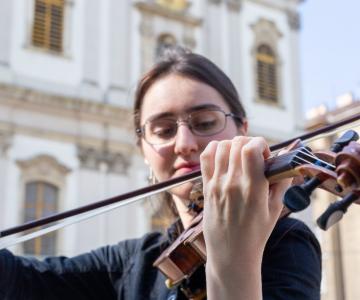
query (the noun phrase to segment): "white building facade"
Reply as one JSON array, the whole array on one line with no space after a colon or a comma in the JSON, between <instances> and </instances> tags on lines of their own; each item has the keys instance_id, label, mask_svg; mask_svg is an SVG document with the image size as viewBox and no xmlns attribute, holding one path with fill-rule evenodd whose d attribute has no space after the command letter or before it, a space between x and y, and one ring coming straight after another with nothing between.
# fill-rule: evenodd
<instances>
[{"instance_id":1,"label":"white building facade","mask_svg":"<svg viewBox=\"0 0 360 300\"><path fill-rule=\"evenodd\" d=\"M301 113L298 41L300 28L298 10L300 0L199 0L195 1L167 0L132 1L108 0L0 0L0 227L4 229L34 218L84 205L147 185L147 170L139 153L136 149L131 113L133 102L133 90L140 75L153 64L158 53L169 44L180 44L206 56L219 65L235 83L248 114L251 135L262 135L272 142L284 140L299 133L302 124ZM50 238L14 247L15 252L42 255L58 253L72 255L127 238L139 236L151 228L151 216L146 205L139 203L58 231Z\"/></svg>"}]
</instances>

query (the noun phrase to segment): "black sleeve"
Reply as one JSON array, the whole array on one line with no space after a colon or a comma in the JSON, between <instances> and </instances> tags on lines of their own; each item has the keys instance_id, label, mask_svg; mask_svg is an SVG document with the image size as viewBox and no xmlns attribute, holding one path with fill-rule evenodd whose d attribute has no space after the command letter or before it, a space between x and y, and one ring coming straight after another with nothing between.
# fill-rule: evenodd
<instances>
[{"instance_id":1,"label":"black sleeve","mask_svg":"<svg viewBox=\"0 0 360 300\"><path fill-rule=\"evenodd\" d=\"M283 218L276 226L268 242L264 252L262 268L263 300L290 300L316 300L320 299L321 268L321 251L320 246L315 236L305 224L300 221L289 218Z\"/></svg>"},{"instance_id":2,"label":"black sleeve","mask_svg":"<svg viewBox=\"0 0 360 300\"><path fill-rule=\"evenodd\" d=\"M124 272L126 272L128 259L127 255L132 252L135 242L136 241L133 240L120 243L114 246L109 246L78 256L72 258L60 257L52 257L41 261L31 258L15 256L10 252L6 250L0 250L0 299L18 300L44 299L48 300L57 299L76 299L80 300L85 299L116 299L116 294L114 288L114 283L120 279Z\"/></svg>"}]
</instances>

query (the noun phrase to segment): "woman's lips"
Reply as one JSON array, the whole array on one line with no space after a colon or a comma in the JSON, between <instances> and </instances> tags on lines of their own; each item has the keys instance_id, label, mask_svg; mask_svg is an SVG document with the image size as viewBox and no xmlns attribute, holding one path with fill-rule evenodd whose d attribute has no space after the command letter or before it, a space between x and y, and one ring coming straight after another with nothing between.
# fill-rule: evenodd
<instances>
[{"instance_id":1,"label":"woman's lips","mask_svg":"<svg viewBox=\"0 0 360 300\"><path fill-rule=\"evenodd\" d=\"M192 165L184 165L177 168L174 174L175 176L179 176L187 173L195 171L200 170L200 164L196 164Z\"/></svg>"}]
</instances>

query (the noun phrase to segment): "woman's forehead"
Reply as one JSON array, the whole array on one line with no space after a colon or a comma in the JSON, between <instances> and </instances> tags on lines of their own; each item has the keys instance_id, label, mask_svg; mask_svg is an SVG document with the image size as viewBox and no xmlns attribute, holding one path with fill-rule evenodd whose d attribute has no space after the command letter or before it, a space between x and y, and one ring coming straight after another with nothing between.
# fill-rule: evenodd
<instances>
[{"instance_id":1,"label":"woman's forehead","mask_svg":"<svg viewBox=\"0 0 360 300\"><path fill-rule=\"evenodd\" d=\"M195 109L208 106L213 108L217 107L225 111L229 110L228 106L223 98L216 89L204 83L178 75L170 75L157 81L151 86L144 96L141 112L141 119L145 120L155 115L166 113L173 114L177 114L189 112Z\"/></svg>"}]
</instances>

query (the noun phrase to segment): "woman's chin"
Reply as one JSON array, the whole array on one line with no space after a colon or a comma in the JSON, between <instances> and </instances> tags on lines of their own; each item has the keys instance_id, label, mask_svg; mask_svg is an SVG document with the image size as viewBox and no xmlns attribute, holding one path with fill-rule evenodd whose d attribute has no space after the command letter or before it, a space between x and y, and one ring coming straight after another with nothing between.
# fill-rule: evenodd
<instances>
[{"instance_id":1,"label":"woman's chin","mask_svg":"<svg viewBox=\"0 0 360 300\"><path fill-rule=\"evenodd\" d=\"M191 192L193 188L194 184L193 182L187 182L171 189L171 190L168 191L173 195L179 198L186 200L188 200Z\"/></svg>"}]
</instances>

